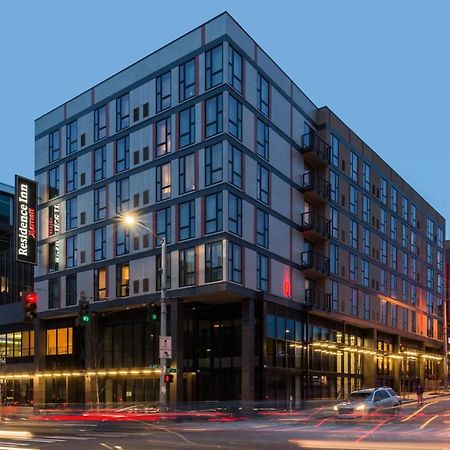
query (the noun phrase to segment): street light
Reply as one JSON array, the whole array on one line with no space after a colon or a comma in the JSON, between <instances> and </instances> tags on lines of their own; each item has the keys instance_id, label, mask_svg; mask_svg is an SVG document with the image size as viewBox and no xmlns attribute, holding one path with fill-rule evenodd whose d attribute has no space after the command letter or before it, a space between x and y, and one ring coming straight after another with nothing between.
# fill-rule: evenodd
<instances>
[{"instance_id":1,"label":"street light","mask_svg":"<svg viewBox=\"0 0 450 450\"><path fill-rule=\"evenodd\" d=\"M161 241L161 296L160 300L161 304L161 315L160 336L164 337L167 336L167 314L166 291L166 240L165 236L158 236L154 231L141 221L137 220L133 214L128 213L120 216L125 225L130 226L137 225L142 227L148 231L151 234ZM166 412L167 406L167 398L165 378L167 362L167 358L161 357L160 362L161 371L160 374L160 394L159 399L160 411Z\"/></svg>"}]
</instances>

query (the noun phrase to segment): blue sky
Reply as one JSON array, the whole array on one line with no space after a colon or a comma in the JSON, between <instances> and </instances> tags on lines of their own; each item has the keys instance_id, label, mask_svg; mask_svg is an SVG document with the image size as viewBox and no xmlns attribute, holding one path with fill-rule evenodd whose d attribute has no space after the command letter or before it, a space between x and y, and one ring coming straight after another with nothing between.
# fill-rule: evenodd
<instances>
[{"instance_id":1,"label":"blue sky","mask_svg":"<svg viewBox=\"0 0 450 450\"><path fill-rule=\"evenodd\" d=\"M1 102L0 107L0 181L12 184L15 172L32 178L34 171L34 119L226 9L235 18L318 106L327 105L435 207L445 217L450 219L450 203L447 198L450 181L449 121L450 89L450 26L450 1L383 0L257 1L182 0L156 1L79 0L70 2L51 0L16 2L11 0L0 3L0 48L1 52L0 79Z\"/></svg>"}]
</instances>

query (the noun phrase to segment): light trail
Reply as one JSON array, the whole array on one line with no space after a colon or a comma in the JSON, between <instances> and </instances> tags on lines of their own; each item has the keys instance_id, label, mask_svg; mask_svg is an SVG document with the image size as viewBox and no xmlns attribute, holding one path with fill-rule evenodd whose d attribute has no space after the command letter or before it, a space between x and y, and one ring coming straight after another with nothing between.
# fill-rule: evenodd
<instances>
[{"instance_id":1,"label":"light trail","mask_svg":"<svg viewBox=\"0 0 450 450\"><path fill-rule=\"evenodd\" d=\"M358 443L364 440L366 438L373 434L386 423L388 419L386 419L384 420L371 429L369 431L359 438L354 441Z\"/></svg>"},{"instance_id":2,"label":"light trail","mask_svg":"<svg viewBox=\"0 0 450 450\"><path fill-rule=\"evenodd\" d=\"M440 401L435 401L426 404L416 411L409 416L401 420L401 422L406 422L412 418L414 417L421 412L426 408L429 406L430 406L439 402Z\"/></svg>"},{"instance_id":3,"label":"light trail","mask_svg":"<svg viewBox=\"0 0 450 450\"><path fill-rule=\"evenodd\" d=\"M330 441L322 440L324 441L312 440L289 440L288 442L295 445L300 448L317 449L342 450L423 450L430 450L430 448L434 450L449 450L448 444L437 444L433 443L434 446L430 447L430 443L420 443L410 442L406 443L389 441L390 442L364 442L360 443L356 442L338 441Z\"/></svg>"}]
</instances>

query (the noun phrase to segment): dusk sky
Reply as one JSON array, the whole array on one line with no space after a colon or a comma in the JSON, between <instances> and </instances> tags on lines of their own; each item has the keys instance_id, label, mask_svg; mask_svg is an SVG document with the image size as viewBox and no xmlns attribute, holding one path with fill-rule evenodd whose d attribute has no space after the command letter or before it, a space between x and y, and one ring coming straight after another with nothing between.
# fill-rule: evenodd
<instances>
[{"instance_id":1,"label":"dusk sky","mask_svg":"<svg viewBox=\"0 0 450 450\"><path fill-rule=\"evenodd\" d=\"M15 172L32 178L34 173L34 122L36 118L225 10L229 12L310 98L318 106L327 105L446 218L450 219L449 185L450 157L448 136L450 93L450 26L450 1L360 1L335 0L307 1L196 1L174 0L165 2L100 0L96 1L78 0L73 2L39 0L24 2L0 2L1 89L0 130L2 137L1 146L0 182L13 183Z\"/></svg>"}]
</instances>

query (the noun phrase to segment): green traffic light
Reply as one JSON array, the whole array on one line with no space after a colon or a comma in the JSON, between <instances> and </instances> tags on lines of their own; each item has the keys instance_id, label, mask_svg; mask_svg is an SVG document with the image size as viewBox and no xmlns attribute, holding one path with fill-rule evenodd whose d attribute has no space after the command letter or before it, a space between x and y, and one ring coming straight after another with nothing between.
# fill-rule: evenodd
<instances>
[{"instance_id":1,"label":"green traffic light","mask_svg":"<svg viewBox=\"0 0 450 450\"><path fill-rule=\"evenodd\" d=\"M151 315L151 319L155 321L156 319L157 321L157 314L156 313L152 313Z\"/></svg>"},{"instance_id":2,"label":"green traffic light","mask_svg":"<svg viewBox=\"0 0 450 450\"><path fill-rule=\"evenodd\" d=\"M90 316L88 315L83 315L81 318L82 321L85 322L90 322Z\"/></svg>"}]
</instances>

